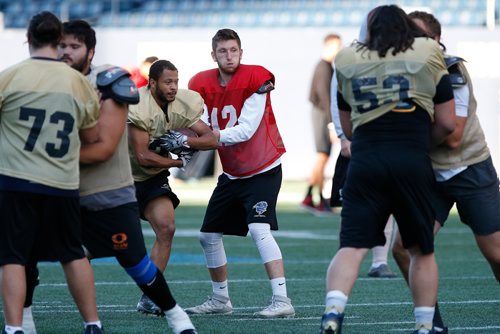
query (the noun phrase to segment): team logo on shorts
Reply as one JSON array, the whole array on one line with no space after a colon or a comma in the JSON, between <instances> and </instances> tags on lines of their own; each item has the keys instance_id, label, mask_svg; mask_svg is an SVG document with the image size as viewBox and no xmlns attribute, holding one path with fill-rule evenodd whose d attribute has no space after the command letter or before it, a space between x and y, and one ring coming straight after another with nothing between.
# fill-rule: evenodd
<instances>
[{"instance_id":1,"label":"team logo on shorts","mask_svg":"<svg viewBox=\"0 0 500 334\"><path fill-rule=\"evenodd\" d=\"M111 238L113 243L113 246L114 250L123 250L128 249L128 244L127 239L128 241L128 236L124 233L116 233L118 234L114 234Z\"/></svg>"},{"instance_id":2,"label":"team logo on shorts","mask_svg":"<svg viewBox=\"0 0 500 334\"><path fill-rule=\"evenodd\" d=\"M167 189L165 190L171 191L171 189L168 183L163 183L165 184L162 184L160 188L163 189Z\"/></svg>"},{"instance_id":3,"label":"team logo on shorts","mask_svg":"<svg viewBox=\"0 0 500 334\"><path fill-rule=\"evenodd\" d=\"M268 205L269 204L265 201L261 201L257 203L251 208L255 209L256 213L257 214L253 216L255 217L264 217L266 216L262 214L267 211Z\"/></svg>"}]
</instances>

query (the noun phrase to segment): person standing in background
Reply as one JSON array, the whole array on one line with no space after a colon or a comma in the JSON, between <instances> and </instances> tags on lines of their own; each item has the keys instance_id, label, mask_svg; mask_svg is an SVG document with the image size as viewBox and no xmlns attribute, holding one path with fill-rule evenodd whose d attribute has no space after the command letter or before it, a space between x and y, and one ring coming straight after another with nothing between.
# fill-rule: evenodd
<instances>
[{"instance_id":1,"label":"person standing in background","mask_svg":"<svg viewBox=\"0 0 500 334\"><path fill-rule=\"evenodd\" d=\"M150 56L143 60L143 61L139 67L135 67L129 70L130 75L130 79L135 83L137 88L140 88L148 85L149 77L149 71L152 64L153 63L158 60L158 57L154 56Z\"/></svg>"},{"instance_id":2,"label":"person standing in background","mask_svg":"<svg viewBox=\"0 0 500 334\"><path fill-rule=\"evenodd\" d=\"M328 34L324 39L322 57L315 68L311 84L309 100L312 104L312 119L314 140L317 154L309 180L305 198L304 198L300 206L316 215L327 215L332 213L329 203L323 196L324 172L332 149L333 127L330 111L331 91L330 86L334 71L333 66L333 61L336 55L341 48L342 44L341 36L335 34ZM316 203L314 193L316 188L318 195Z\"/></svg>"}]
</instances>

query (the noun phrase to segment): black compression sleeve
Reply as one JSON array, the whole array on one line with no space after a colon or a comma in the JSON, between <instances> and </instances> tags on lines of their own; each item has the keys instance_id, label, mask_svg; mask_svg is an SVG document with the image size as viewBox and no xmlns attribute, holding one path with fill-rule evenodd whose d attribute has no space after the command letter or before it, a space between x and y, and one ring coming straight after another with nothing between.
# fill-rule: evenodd
<instances>
[{"instance_id":1,"label":"black compression sleeve","mask_svg":"<svg viewBox=\"0 0 500 334\"><path fill-rule=\"evenodd\" d=\"M436 88L436 93L432 101L436 104L440 104L449 101L454 98L453 90L449 75L444 75L441 79Z\"/></svg>"}]
</instances>

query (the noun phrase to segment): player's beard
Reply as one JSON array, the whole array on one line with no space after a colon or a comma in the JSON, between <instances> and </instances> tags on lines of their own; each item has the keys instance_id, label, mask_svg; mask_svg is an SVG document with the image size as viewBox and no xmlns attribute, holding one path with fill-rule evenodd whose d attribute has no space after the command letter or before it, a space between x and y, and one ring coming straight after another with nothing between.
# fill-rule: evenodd
<instances>
[{"instance_id":1,"label":"player's beard","mask_svg":"<svg viewBox=\"0 0 500 334\"><path fill-rule=\"evenodd\" d=\"M85 56L78 60L79 59L73 59L73 63L71 65L72 68L82 73L83 73L83 71L89 64L89 58L88 60L89 53L87 52Z\"/></svg>"},{"instance_id":2,"label":"player's beard","mask_svg":"<svg viewBox=\"0 0 500 334\"><path fill-rule=\"evenodd\" d=\"M175 95L173 99L169 100L168 96L161 91L158 86L157 86L154 91L155 95L159 101L165 104L167 104L175 100Z\"/></svg>"},{"instance_id":3,"label":"player's beard","mask_svg":"<svg viewBox=\"0 0 500 334\"><path fill-rule=\"evenodd\" d=\"M237 70L238 69L240 64L238 60L237 66L229 68L224 66L218 61L217 60L218 67L221 72L227 75L234 75L234 74Z\"/></svg>"},{"instance_id":4,"label":"player's beard","mask_svg":"<svg viewBox=\"0 0 500 334\"><path fill-rule=\"evenodd\" d=\"M85 59L83 59L77 62L73 62L72 66L71 67L76 70L80 72L84 72L83 71L87 65L87 60Z\"/></svg>"}]
</instances>

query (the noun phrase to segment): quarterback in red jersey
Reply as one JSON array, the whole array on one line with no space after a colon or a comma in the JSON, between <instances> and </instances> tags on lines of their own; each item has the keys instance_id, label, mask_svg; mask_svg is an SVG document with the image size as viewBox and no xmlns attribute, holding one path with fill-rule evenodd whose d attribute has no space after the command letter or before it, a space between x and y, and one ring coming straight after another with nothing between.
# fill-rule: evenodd
<instances>
[{"instance_id":1,"label":"quarterback in red jersey","mask_svg":"<svg viewBox=\"0 0 500 334\"><path fill-rule=\"evenodd\" d=\"M189 88L199 92L203 97L208 110L208 121L214 130L220 133L222 145L218 149L224 172L237 177L243 177L258 173L275 162L285 151L272 109L269 92L274 88L274 78L273 74L261 66L251 65L240 65L237 70L233 70L234 62L227 61L225 56L219 63L221 73L231 73L226 86L222 86L219 80L224 80L218 69L213 69L199 73L190 80ZM260 106L254 109L248 104L254 100L260 100L265 105L259 110ZM256 93L259 99L253 98ZM247 103L247 108L243 107Z\"/></svg>"},{"instance_id":2,"label":"quarterback in red jersey","mask_svg":"<svg viewBox=\"0 0 500 334\"><path fill-rule=\"evenodd\" d=\"M222 240L223 234L245 236L250 233L258 249L270 280L273 293L270 305L254 315L267 318L290 317L296 313L287 294L283 262L280 249L270 231L277 230L276 207L277 198L281 185L282 175L280 158L285 150L276 122L271 104L270 93L274 88L274 75L262 66L240 64L243 52L238 34L231 29L220 29L212 39L212 58L218 64L218 68L198 73L189 81L189 89L199 92L204 99L205 107L204 119L211 127L220 142L218 149L223 169L208 205L199 238L204 251L207 265L212 281L213 293L205 303L185 310L191 314L206 314L211 313L228 314L233 310L228 291L227 272L227 261Z\"/></svg>"}]
</instances>

